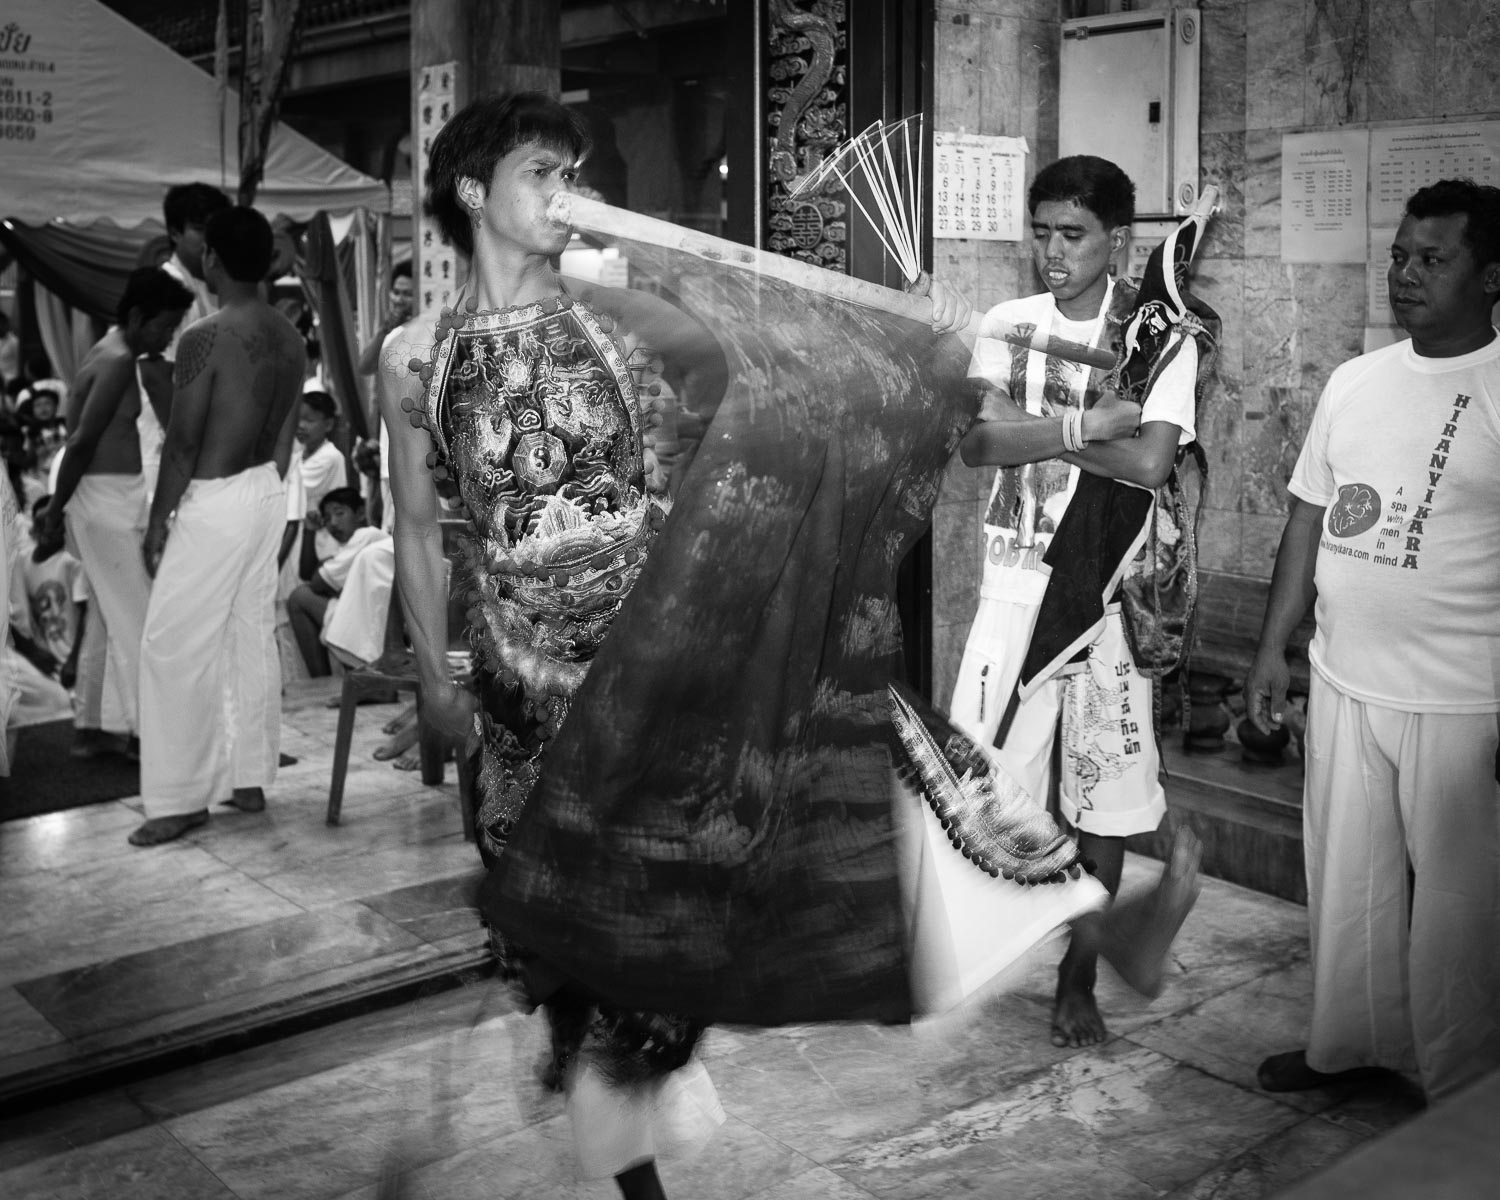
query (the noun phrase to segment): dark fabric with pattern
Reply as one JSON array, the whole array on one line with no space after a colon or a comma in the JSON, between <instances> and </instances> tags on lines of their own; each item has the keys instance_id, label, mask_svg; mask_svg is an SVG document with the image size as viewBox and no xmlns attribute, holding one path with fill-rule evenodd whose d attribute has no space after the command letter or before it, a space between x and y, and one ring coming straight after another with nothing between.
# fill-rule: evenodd
<instances>
[{"instance_id":1,"label":"dark fabric with pattern","mask_svg":"<svg viewBox=\"0 0 1500 1200\"><path fill-rule=\"evenodd\" d=\"M482 892L482 910L511 939L537 950L551 968L618 1006L679 1012L695 1019L766 1024L817 1019L907 1019L911 1006L890 810L894 739L885 684L901 671L900 625L895 599L896 569L931 517L941 474L979 408L964 345L922 327L726 269L694 282L730 359L732 383L677 497L675 509L572 703L534 790ZM631 266L665 264L655 247L628 246Z\"/></svg>"}]
</instances>

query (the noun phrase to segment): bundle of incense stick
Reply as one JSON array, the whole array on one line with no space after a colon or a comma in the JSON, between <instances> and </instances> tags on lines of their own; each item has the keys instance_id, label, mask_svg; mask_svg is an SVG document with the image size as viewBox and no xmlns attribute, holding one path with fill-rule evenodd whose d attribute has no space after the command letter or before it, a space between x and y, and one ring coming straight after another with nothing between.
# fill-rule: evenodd
<instances>
[{"instance_id":1,"label":"bundle of incense stick","mask_svg":"<svg viewBox=\"0 0 1500 1200\"><path fill-rule=\"evenodd\" d=\"M922 114L883 123L876 121L860 134L841 144L808 174L795 180L788 193L793 199L814 194L838 180L910 283L921 275L922 197L924 193ZM866 205L861 192L880 215L878 220Z\"/></svg>"},{"instance_id":2,"label":"bundle of incense stick","mask_svg":"<svg viewBox=\"0 0 1500 1200\"><path fill-rule=\"evenodd\" d=\"M679 252L714 264L755 272L821 295L926 323L932 313L928 299L888 288L792 258L743 245L569 193L557 193L547 212L551 219L606 238L622 238ZM1031 330L976 313L960 336L970 343L978 336L993 337L1058 357L1108 370L1114 366L1114 356L1109 351L1041 335Z\"/></svg>"}]
</instances>

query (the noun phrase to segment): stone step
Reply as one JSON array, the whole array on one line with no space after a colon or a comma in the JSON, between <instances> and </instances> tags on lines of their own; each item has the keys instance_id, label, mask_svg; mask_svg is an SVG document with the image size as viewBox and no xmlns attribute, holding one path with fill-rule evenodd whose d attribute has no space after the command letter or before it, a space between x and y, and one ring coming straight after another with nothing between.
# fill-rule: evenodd
<instances>
[{"instance_id":1,"label":"stone step","mask_svg":"<svg viewBox=\"0 0 1500 1200\"><path fill-rule=\"evenodd\" d=\"M1292 752L1279 767L1246 763L1237 743L1229 739L1221 751L1185 753L1180 733L1173 733L1163 745L1169 818L1161 832L1129 838L1127 844L1131 850L1161 859L1172 841L1168 829L1181 822L1193 829L1203 842L1203 869L1206 874L1304 905L1307 901L1302 849L1302 763Z\"/></svg>"}]
</instances>

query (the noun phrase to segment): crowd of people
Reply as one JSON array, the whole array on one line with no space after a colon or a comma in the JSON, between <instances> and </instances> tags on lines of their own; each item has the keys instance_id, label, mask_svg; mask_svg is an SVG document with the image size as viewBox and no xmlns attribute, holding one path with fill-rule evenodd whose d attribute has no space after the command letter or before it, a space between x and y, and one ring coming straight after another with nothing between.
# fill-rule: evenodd
<instances>
[{"instance_id":1,"label":"crowd of people","mask_svg":"<svg viewBox=\"0 0 1500 1200\"><path fill-rule=\"evenodd\" d=\"M20 369L19 343L6 318L0 329L0 364L8 373L0 436L16 520L10 523L10 634L6 655L17 699L8 709L8 735L13 742L26 727L72 718L74 758L119 755L142 761L143 792L154 795L135 844L156 844L206 820L205 794L243 808L258 808L277 764L281 681L328 672L325 651L297 643L288 598L346 541L390 540L377 528L350 528L338 539L330 530L365 524L363 502L331 524L321 520L323 497L363 481L379 500L374 480L351 470L339 407L303 354L275 379L289 390L288 444L262 430L234 429L220 414L241 401L228 383L247 362L214 373L220 391L201 396L187 370L218 366L219 358L185 361L183 342L195 325L209 320L222 355L231 326L221 314L239 292L264 302L271 236L264 220L205 183L170 187L162 205L171 253L159 266L138 268L125 282L112 326L84 357L69 385L54 377L39 354ZM272 654L258 638L260 596L253 592L221 613L185 603L201 628L242 633L241 659L228 660L193 693L177 688L175 652L187 644L167 617L164 634L148 637L152 605L178 588L202 598L204 580L171 562L165 587L152 580L169 522L188 546L193 522L178 525L185 502L212 490L211 482L241 475L268 454L277 465L275 491L284 498L274 559L282 569L272 593ZM341 669L352 669L377 656L387 621L390 585L364 567L335 634L357 650L340 653ZM153 687L202 705L218 689L236 720L191 749L160 726L154 741L147 730L174 711ZM380 755L409 770L417 765L405 724ZM214 553L226 544L212 530L192 560L226 582ZM228 770L173 781L171 764L210 764L227 752ZM151 522L165 454L174 449L163 512ZM268 305L264 328L279 331L290 321ZM173 408L178 411L178 445L168 440ZM187 347L203 352L202 330ZM244 512L236 512L232 528L242 532Z\"/></svg>"},{"instance_id":2,"label":"crowd of people","mask_svg":"<svg viewBox=\"0 0 1500 1200\"><path fill-rule=\"evenodd\" d=\"M263 809L278 763L281 605L298 667L313 677L370 661L387 646L394 589L423 692L423 719L478 763L477 828L489 874L480 900L504 978L551 1023L547 1082L565 1093L585 1174L614 1179L624 1197L661 1197L657 1155L707 1137L724 1116L694 1046L714 1020L910 1017L930 923L1027 927L1006 956L1071 923L1049 1033L1059 1047L1106 1038L1093 990L1100 956L1147 994L1196 893L1197 845L1182 828L1155 890L1117 898L1126 835L1154 831L1166 816L1138 614L1120 600L1125 578L1157 569L1137 553L1165 515L1152 505L1195 437L1214 324L1179 308L1131 387L1066 350L1140 345L1135 288L1111 273L1134 219L1134 185L1114 163L1080 155L1045 166L1027 195L1040 294L1001 302L983 320L1038 334L1026 345L979 336L966 372L979 385L906 425L913 442L889 463L854 461L847 421L810 419L806 438L828 440L816 461L777 441L772 422L722 420L687 485L669 469L687 455L654 397L674 396L684 412L734 406L720 331L652 296L582 293L557 271L571 229L551 206L572 190L589 139L573 113L545 95L477 99L445 125L430 149L428 207L472 268L452 312L412 315L409 276L396 276L378 338L362 350L383 415L376 487L351 486L332 397L307 387L303 341L263 295L272 242L265 219L201 188L167 197L174 266L132 274L117 315L62 399L68 437L50 488L12 499L34 514L35 542L20 573L40 615L14 640L42 674L81 688L90 630L105 629L120 725L80 726L80 737L138 739L146 820L130 841L158 845L204 823L214 802ZM1390 251L1389 296L1409 340L1342 365L1327 383L1289 486L1293 499L1246 701L1264 732L1284 715L1290 631L1315 602L1305 808L1314 992L1309 1045L1265 1060L1260 1084L1281 1092L1407 1070L1437 1099L1500 1066L1500 670L1500 574L1487 530L1500 521L1500 190L1447 179L1412 195ZM946 714L888 687L895 561L929 516L951 453L991 471L981 603ZM811 644L775 696L694 690L690 655L701 613L723 620L714 679L765 679L765 646ZM450 671L448 556L440 518L456 509L471 523L461 561L475 665L472 687ZM1075 621L1036 668L1038 631L1013 627L1018 598L1044 613L1089 588L1100 615ZM6 428L7 459L42 454L55 411L33 385L28 416ZM734 610L768 578L828 581L820 602ZM966 327L971 305L940 280L922 280L934 339ZM1129 509L1122 554L1103 558L1087 531ZM970 911L932 913L932 880L961 878ZM824 540L829 512L862 530L858 544ZM847 478L832 502L815 485L845 453ZM677 748L646 763L647 738ZM1061 826L1040 807L1055 792Z\"/></svg>"}]
</instances>

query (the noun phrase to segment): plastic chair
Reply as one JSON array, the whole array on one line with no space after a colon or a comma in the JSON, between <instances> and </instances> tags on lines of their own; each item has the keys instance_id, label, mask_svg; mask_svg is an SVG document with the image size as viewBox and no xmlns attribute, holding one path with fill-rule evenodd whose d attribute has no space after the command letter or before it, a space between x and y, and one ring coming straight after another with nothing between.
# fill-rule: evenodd
<instances>
[{"instance_id":1,"label":"plastic chair","mask_svg":"<svg viewBox=\"0 0 1500 1200\"><path fill-rule=\"evenodd\" d=\"M408 692L414 695L418 707L420 771L422 783L429 786L443 783L447 746L421 719L421 689L413 653L406 649L399 594L393 586L382 655L376 662L344 673L326 818L327 825L339 825L356 711L361 699L371 695ZM461 753L456 755L462 828L466 840L475 840L473 795L475 770L473 762ZM449 614L450 644L460 646L465 623L463 607L450 593ZM456 682L468 683L467 649L450 655ZM445 548L450 547L452 536L464 523L443 521Z\"/></svg>"}]
</instances>

